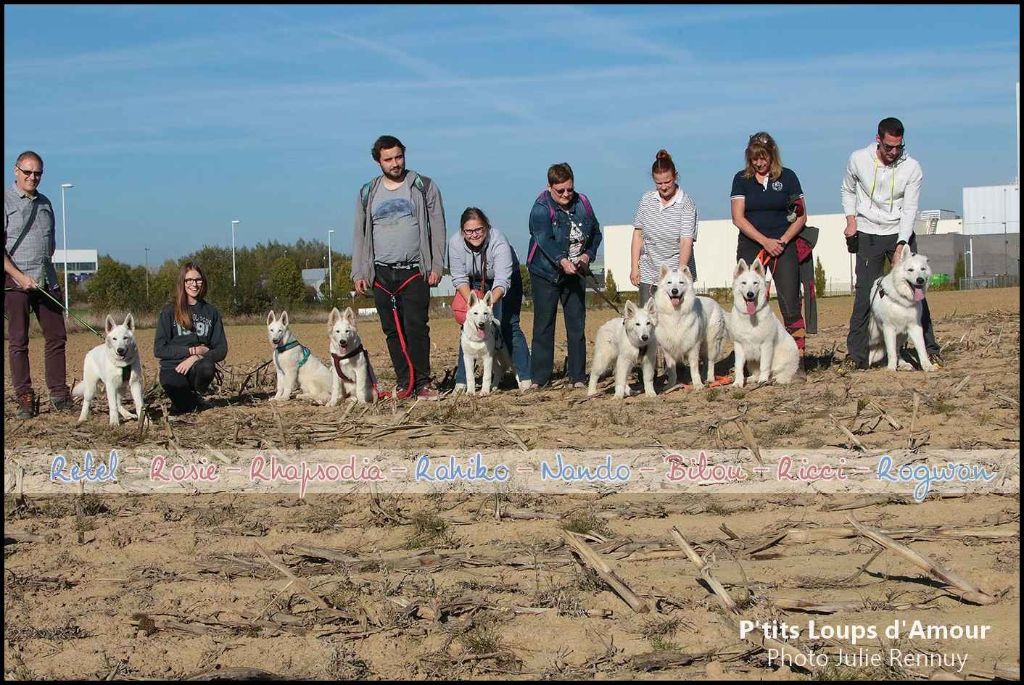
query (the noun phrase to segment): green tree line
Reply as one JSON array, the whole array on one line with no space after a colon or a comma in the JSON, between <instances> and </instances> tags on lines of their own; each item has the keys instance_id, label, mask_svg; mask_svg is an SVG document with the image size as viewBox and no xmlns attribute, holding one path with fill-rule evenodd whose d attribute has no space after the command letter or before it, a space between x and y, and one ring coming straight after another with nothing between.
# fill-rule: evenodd
<instances>
[{"instance_id":1,"label":"green tree line","mask_svg":"<svg viewBox=\"0 0 1024 685\"><path fill-rule=\"evenodd\" d=\"M130 266L105 255L99 258L97 272L82 283L72 287L72 298L78 301L85 299L97 310L144 312L156 313L171 299L181 265L189 261L197 262L206 274L207 292L206 299L223 312L230 314L261 314L271 308L301 308L316 302L317 292L302 281L301 269L326 267L327 249L325 242L300 240L291 244L275 242L235 249L235 272L238 285L233 285L231 248L205 246L177 260L168 260L147 275L144 266ZM350 293L353 289L350 255L334 253L333 258L333 294L325 281L321 294L325 299L319 306L347 306L353 303ZM372 299L359 297L356 303L362 306L371 306Z\"/></svg>"}]
</instances>

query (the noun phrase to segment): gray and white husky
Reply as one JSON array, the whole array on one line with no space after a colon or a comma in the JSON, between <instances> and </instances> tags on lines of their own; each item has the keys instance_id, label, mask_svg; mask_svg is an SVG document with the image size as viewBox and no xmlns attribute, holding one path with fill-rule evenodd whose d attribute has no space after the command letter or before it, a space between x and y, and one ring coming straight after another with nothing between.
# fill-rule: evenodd
<instances>
[{"instance_id":1,"label":"gray and white husky","mask_svg":"<svg viewBox=\"0 0 1024 685\"><path fill-rule=\"evenodd\" d=\"M514 369L509 352L501 337L499 321L493 316L493 310L491 293L487 292L482 298L478 297L474 289L470 294L465 322L462 327L460 342L465 364L467 388L467 394L476 395L475 367L478 359L481 363L483 376L480 394L485 395L489 394L492 388L497 388L508 373Z\"/></svg>"},{"instance_id":2,"label":"gray and white husky","mask_svg":"<svg viewBox=\"0 0 1024 685\"><path fill-rule=\"evenodd\" d=\"M331 372L320 360L294 338L290 330L287 311L283 311L278 319L272 309L267 316L268 339L274 348L273 358L276 370L277 390L271 401L287 401L298 384L300 392L296 395L296 399L307 398L322 404L326 404L330 398L332 385Z\"/></svg>"},{"instance_id":3,"label":"gray and white husky","mask_svg":"<svg viewBox=\"0 0 1024 685\"><path fill-rule=\"evenodd\" d=\"M631 301L626 302L623 317L614 318L602 325L597 331L588 390L590 396L597 394L597 384L600 376L614 365L615 383L615 397L624 398L630 394L627 377L639 360L641 362L644 391L647 396L655 397L654 380L658 340L654 334L659 315L652 297L643 308L638 307Z\"/></svg>"},{"instance_id":4,"label":"gray and white husky","mask_svg":"<svg viewBox=\"0 0 1024 685\"><path fill-rule=\"evenodd\" d=\"M693 389L703 389L703 385L698 360L703 359L707 362L706 377L709 384L715 382L714 364L721 359L726 336L725 316L721 307L711 298L696 295L690 270L686 265L681 269L670 269L662 264L659 282L654 296L657 312L657 342L665 357L668 388L674 386L677 380L676 364L684 361L689 365Z\"/></svg>"},{"instance_id":5,"label":"gray and white husky","mask_svg":"<svg viewBox=\"0 0 1024 685\"><path fill-rule=\"evenodd\" d=\"M798 370L799 352L795 341L772 311L768 303L765 274L760 261L755 259L751 267L741 258L734 271L733 292L733 306L726 319L728 329L734 341L735 361L733 386L744 387L744 371L749 368L752 379L756 374L758 382L763 383L773 380L778 384L790 383Z\"/></svg>"},{"instance_id":6,"label":"gray and white husky","mask_svg":"<svg viewBox=\"0 0 1024 685\"><path fill-rule=\"evenodd\" d=\"M375 399L373 386L374 380L370 361L357 330L355 313L349 306L342 314L336 307L331 310L328 322L329 349L334 365L331 396L327 406L336 406L339 400L351 397L360 403L372 403Z\"/></svg>"},{"instance_id":7,"label":"gray and white husky","mask_svg":"<svg viewBox=\"0 0 1024 685\"><path fill-rule=\"evenodd\" d=\"M871 289L871 301L869 325L868 358L869 365L886 359L888 369L892 370L913 368L898 356L898 352L909 338L917 353L923 371L934 370L926 351L923 334L922 319L923 305L932 270L925 255L910 253L908 245L907 253L889 273L876 280Z\"/></svg>"},{"instance_id":8,"label":"gray and white husky","mask_svg":"<svg viewBox=\"0 0 1024 685\"><path fill-rule=\"evenodd\" d=\"M91 349L86 355L84 362L83 380L74 387L71 395L83 398L79 422L86 421L90 417L91 402L97 391L98 383L102 383L107 396L110 425L119 425L118 415L126 419L143 419L143 370L134 335L134 320L132 314L128 312L122 324L118 325L111 316L107 315L105 323L106 334L105 342ZM134 414L123 407L120 402L127 385L135 407Z\"/></svg>"}]
</instances>

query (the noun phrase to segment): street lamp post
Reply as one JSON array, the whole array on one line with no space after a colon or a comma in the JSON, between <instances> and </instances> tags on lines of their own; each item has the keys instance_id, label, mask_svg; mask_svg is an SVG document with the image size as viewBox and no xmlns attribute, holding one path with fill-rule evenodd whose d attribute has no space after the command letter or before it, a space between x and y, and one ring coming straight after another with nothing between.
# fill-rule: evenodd
<instances>
[{"instance_id":1,"label":"street lamp post","mask_svg":"<svg viewBox=\"0 0 1024 685\"><path fill-rule=\"evenodd\" d=\"M231 223L232 245L232 269L233 287L237 287L237 284L235 254L235 231L236 225L241 222L238 220L232 220Z\"/></svg>"},{"instance_id":2,"label":"street lamp post","mask_svg":"<svg viewBox=\"0 0 1024 685\"><path fill-rule=\"evenodd\" d=\"M66 215L65 194L66 190L72 188L74 184L68 183L61 184L62 216L63 250L64 266L63 264L64 276L64 305L65 309L64 316L66 320L68 317L69 298L68 285L68 265L67 244L66 221Z\"/></svg>"},{"instance_id":3,"label":"street lamp post","mask_svg":"<svg viewBox=\"0 0 1024 685\"><path fill-rule=\"evenodd\" d=\"M328 254L329 286L329 293L331 298L333 298L333 263L331 245L331 234L335 233L334 229L329 229L328 234Z\"/></svg>"},{"instance_id":4,"label":"street lamp post","mask_svg":"<svg viewBox=\"0 0 1024 685\"><path fill-rule=\"evenodd\" d=\"M149 273L148 256L150 248L145 246L145 263L146 285L146 297L148 302L150 296L149 285Z\"/></svg>"}]
</instances>

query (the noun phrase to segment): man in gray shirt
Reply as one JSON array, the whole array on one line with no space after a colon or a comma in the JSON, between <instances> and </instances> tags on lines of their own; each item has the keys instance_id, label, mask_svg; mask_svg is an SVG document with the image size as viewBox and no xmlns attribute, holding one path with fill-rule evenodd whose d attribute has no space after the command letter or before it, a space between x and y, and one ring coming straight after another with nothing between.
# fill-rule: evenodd
<instances>
[{"instance_id":1,"label":"man in gray shirt","mask_svg":"<svg viewBox=\"0 0 1024 685\"><path fill-rule=\"evenodd\" d=\"M28 353L28 332L30 311L35 313L43 332L45 342L44 353L45 375L51 403L56 410L67 410L73 405L66 383L66 329L60 306L43 294L44 289L59 302L62 298L52 260L55 244L55 225L53 208L48 198L37 191L43 171L43 161L37 153L28 151L19 154L14 168L15 183L5 189L5 208L4 227L5 309L8 320L10 378L17 397L17 418L26 419L36 415L36 403L31 381Z\"/></svg>"},{"instance_id":2,"label":"man in gray shirt","mask_svg":"<svg viewBox=\"0 0 1024 685\"><path fill-rule=\"evenodd\" d=\"M443 271L445 251L445 221L441 196L435 182L405 167L405 147L395 136L383 135L375 141L371 153L383 173L364 185L357 196L354 225L352 275L356 291L363 295L372 287L375 302L396 374L396 392L401 397L413 396L433 400L439 398L436 389L430 387L429 288L438 285Z\"/></svg>"}]
</instances>

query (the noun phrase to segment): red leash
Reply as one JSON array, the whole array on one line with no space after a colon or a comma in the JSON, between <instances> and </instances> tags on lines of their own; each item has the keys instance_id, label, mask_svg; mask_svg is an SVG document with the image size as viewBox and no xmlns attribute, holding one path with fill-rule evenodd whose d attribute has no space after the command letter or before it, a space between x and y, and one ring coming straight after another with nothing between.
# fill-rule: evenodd
<instances>
[{"instance_id":1,"label":"red leash","mask_svg":"<svg viewBox=\"0 0 1024 685\"><path fill-rule=\"evenodd\" d=\"M759 261L765 269L769 269L769 261L773 261L777 267L778 257L768 257L768 253L762 248L754 259ZM770 299L770 295L771 281L766 279L766 299ZM774 276L775 266L771 267L772 276Z\"/></svg>"},{"instance_id":2,"label":"red leash","mask_svg":"<svg viewBox=\"0 0 1024 685\"><path fill-rule=\"evenodd\" d=\"M405 390L400 393L396 391L395 399L405 399L412 395L414 388L414 368L408 353L402 326L397 311L397 296L411 281L423 275L418 272L408 278L393 292L386 289L379 281L375 280L374 287L380 289L390 297L395 326L397 330L402 351L406 361L409 372L408 384ZM378 392L378 399L388 399L392 393L384 392Z\"/></svg>"}]
</instances>

